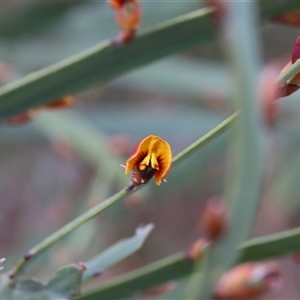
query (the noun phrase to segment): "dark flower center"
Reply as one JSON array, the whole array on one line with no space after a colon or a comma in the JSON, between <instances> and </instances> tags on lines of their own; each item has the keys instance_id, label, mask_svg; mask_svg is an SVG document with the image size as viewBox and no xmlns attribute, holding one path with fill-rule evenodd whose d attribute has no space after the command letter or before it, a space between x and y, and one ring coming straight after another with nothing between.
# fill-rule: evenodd
<instances>
[{"instance_id":1,"label":"dark flower center","mask_svg":"<svg viewBox=\"0 0 300 300\"><path fill-rule=\"evenodd\" d=\"M147 167L143 170L141 170L139 171L142 179L146 180L150 180L154 175L157 170L152 168L151 166L145 166Z\"/></svg>"}]
</instances>

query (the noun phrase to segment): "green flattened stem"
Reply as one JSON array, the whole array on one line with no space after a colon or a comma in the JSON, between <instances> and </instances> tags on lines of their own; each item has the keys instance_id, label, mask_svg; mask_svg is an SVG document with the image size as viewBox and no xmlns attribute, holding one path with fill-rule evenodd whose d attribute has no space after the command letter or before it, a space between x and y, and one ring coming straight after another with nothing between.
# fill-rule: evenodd
<instances>
[{"instance_id":1,"label":"green flattened stem","mask_svg":"<svg viewBox=\"0 0 300 300\"><path fill-rule=\"evenodd\" d=\"M19 260L14 267L10 270L9 275L11 279L14 279L17 274L21 272L25 265L27 261L29 261L33 258L40 254L56 242L86 222L93 218L124 197L128 192L124 189L89 210L85 213L61 228L53 234L48 237L41 242L30 250L24 256L24 257Z\"/></svg>"},{"instance_id":2,"label":"green flattened stem","mask_svg":"<svg viewBox=\"0 0 300 300\"><path fill-rule=\"evenodd\" d=\"M192 274L195 270L197 262L190 259L183 253L178 253L166 258L165 258L141 268L118 277L104 284L99 288L89 292L79 297L78 300L111 299L119 299L131 296L133 294L144 289L159 285L169 281L181 279ZM300 250L299 237L300 239L300 227L287 231L258 238L251 239L238 248L243 253L236 263L240 263L252 261L259 261L267 259L274 259Z\"/></svg>"},{"instance_id":3,"label":"green flattened stem","mask_svg":"<svg viewBox=\"0 0 300 300\"><path fill-rule=\"evenodd\" d=\"M131 70L145 65L167 56L189 49L216 37L216 31L213 22L211 8L205 8L170 20L145 31L140 34L128 45L118 48L112 46L110 41L105 41L81 53L17 80L0 88L0 120L49 102L69 94L77 93L95 85L101 85ZM300 1L287 1L283 0L269 1L259 0L261 15L264 19L300 8Z\"/></svg>"},{"instance_id":4,"label":"green flattened stem","mask_svg":"<svg viewBox=\"0 0 300 300\"><path fill-rule=\"evenodd\" d=\"M128 193L124 190L123 190L109 198L78 218L74 220L43 241L41 243L30 250L27 255L20 259L15 266L11 269L10 273L12 277L18 274L23 268L25 264L33 255L37 255L45 250L57 241L62 238L66 235L98 214L119 200L120 200ZM194 154L197 150L201 148L227 130L228 128L233 122L237 117L238 113L235 113L228 118L205 135L196 141L178 154L173 158L173 166L175 166L186 159L190 156ZM288 78L294 74L296 68L300 68L300 61L297 62L278 78L278 81L284 82Z\"/></svg>"},{"instance_id":5,"label":"green flattened stem","mask_svg":"<svg viewBox=\"0 0 300 300\"><path fill-rule=\"evenodd\" d=\"M9 275L12 279L19 273L21 272L27 262L36 257L56 242L74 230L102 212L112 205L126 196L129 192L124 189L94 207L82 215L72 221L66 225L34 247L22 258L18 261L14 267L10 270ZM173 158L174 166L187 158L193 153L202 147L208 142L217 137L224 132L233 121L236 117L236 113L227 119L211 131L199 139L194 143L181 152Z\"/></svg>"},{"instance_id":6,"label":"green flattened stem","mask_svg":"<svg viewBox=\"0 0 300 300\"><path fill-rule=\"evenodd\" d=\"M223 29L227 44L228 57L234 81L233 92L234 107L240 110L239 115L234 125L231 138L232 142L228 152L229 159L225 192L225 199L227 200L230 218L228 228L221 240L210 249L196 268L196 273L192 278L185 298L191 299L211 299L215 287L220 277L225 273L228 268L232 267L239 258L240 252L236 250L242 243L248 239L256 216L260 198L261 183L263 178L263 162L264 152L263 134L264 130L262 123L257 96L257 80L260 69L260 60L256 30L257 7L254 1L248 2L226 2L227 12Z\"/></svg>"}]
</instances>

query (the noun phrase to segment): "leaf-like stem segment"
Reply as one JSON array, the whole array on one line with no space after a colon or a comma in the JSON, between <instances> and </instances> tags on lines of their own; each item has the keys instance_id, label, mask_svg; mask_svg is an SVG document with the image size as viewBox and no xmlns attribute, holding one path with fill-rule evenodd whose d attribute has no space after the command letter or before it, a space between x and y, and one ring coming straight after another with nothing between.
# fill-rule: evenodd
<instances>
[{"instance_id":1,"label":"leaf-like stem segment","mask_svg":"<svg viewBox=\"0 0 300 300\"><path fill-rule=\"evenodd\" d=\"M8 276L13 279L22 271L26 263L30 261L36 257L56 242L74 230L102 212L112 205L126 196L130 191L124 189L92 208L57 231L45 239L26 253L23 258L19 259L10 271ZM174 157L172 161L175 166L180 162L187 158L196 151L205 145L210 141L214 139L224 132L233 121L236 117L237 113L235 113L212 130L192 144L185 149ZM139 189L140 187L131 192L131 193Z\"/></svg>"},{"instance_id":2,"label":"leaf-like stem segment","mask_svg":"<svg viewBox=\"0 0 300 300\"><path fill-rule=\"evenodd\" d=\"M211 39L214 35L210 19L211 9L204 9L186 15L167 22L141 34L132 44L121 49L115 49L106 41L83 53L21 79L0 89L0 117L6 117L57 98L71 92L82 90L94 84L103 83L125 72L171 54L187 49L203 41ZM96 206L63 227L34 247L14 265L9 274L13 279L24 268L25 264L33 259L56 242L127 195L128 191L124 189ZM210 141L224 132L237 116L234 114L214 129L174 157L173 164L175 166ZM276 3L264 3L260 0L262 7L262 13L264 17L270 17L278 13L283 13L300 7L299 2L276 1ZM300 62L297 62L281 76L280 81L286 81L300 70ZM106 71L93 77L88 74L99 74L99 60L105 65L109 61L111 65L117 66L115 70L111 68L109 73L106 67L101 68ZM138 58L134 64L127 65L127 58L132 56L132 49L137 51ZM190 27L189 35L183 37L179 34L173 34ZM91 67L97 67L97 72L91 72ZM84 78L79 85L77 78ZM139 51L142 44L144 51ZM52 74L56 74L54 82ZM168 43L162 46L161 42ZM157 48L153 49L149 45Z\"/></svg>"},{"instance_id":3,"label":"leaf-like stem segment","mask_svg":"<svg viewBox=\"0 0 300 300\"><path fill-rule=\"evenodd\" d=\"M72 221L62 228L53 234L48 237L39 244L32 248L24 257L19 260L9 273L11 278L14 278L23 268L28 259L24 259L30 254L31 258L37 255L45 250L60 239L106 209L111 205L115 203L120 200L128 194L128 191L122 189L120 192L114 195L96 206L81 216ZM238 116L238 112L236 112L221 123L213 129L186 148L174 157L172 161L172 165L175 166L186 159L208 143L212 140L216 138L228 129L228 128ZM300 70L300 61L297 62L290 68L278 78L278 81L284 81L291 76L293 76L290 69L294 69L296 65Z\"/></svg>"},{"instance_id":4,"label":"leaf-like stem segment","mask_svg":"<svg viewBox=\"0 0 300 300\"><path fill-rule=\"evenodd\" d=\"M141 268L120 276L104 284L98 289L90 292L79 297L78 300L109 299L118 299L128 297L136 292L174 280L178 280L190 275L195 271L195 265L199 262L188 258L182 253L178 253ZM299 237L300 239L300 227L294 229L275 234L252 239L243 244L240 248L242 254L237 264L252 261L260 261L266 259L274 259L300 250Z\"/></svg>"}]
</instances>

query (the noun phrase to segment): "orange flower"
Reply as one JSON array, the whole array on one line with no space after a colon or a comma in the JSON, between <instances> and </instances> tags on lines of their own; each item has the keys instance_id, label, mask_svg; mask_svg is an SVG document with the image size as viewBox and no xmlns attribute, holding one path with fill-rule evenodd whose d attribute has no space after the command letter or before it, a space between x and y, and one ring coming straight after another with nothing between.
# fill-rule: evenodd
<instances>
[{"instance_id":1,"label":"orange flower","mask_svg":"<svg viewBox=\"0 0 300 300\"><path fill-rule=\"evenodd\" d=\"M160 185L161 183L167 175L171 167L172 155L171 149L168 143L157 136L150 135L141 141L134 150L132 154L126 162L125 166L125 175L131 171L132 171L132 184L128 189L130 190L139 185L147 183L154 175L155 179L156 185Z\"/></svg>"}]
</instances>

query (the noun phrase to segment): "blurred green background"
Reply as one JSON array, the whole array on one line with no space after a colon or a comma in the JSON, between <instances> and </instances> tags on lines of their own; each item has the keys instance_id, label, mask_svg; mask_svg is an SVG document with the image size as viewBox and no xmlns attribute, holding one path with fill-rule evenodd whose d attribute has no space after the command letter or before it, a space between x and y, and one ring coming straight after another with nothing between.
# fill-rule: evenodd
<instances>
[{"instance_id":1,"label":"blurred green background","mask_svg":"<svg viewBox=\"0 0 300 300\"><path fill-rule=\"evenodd\" d=\"M1 155L0 184L1 205L0 216L0 257L7 257L6 269L19 257L40 240L100 201L113 194L129 182L131 176L125 176L119 164L125 161L139 140L150 134L158 135L170 142L174 155L212 129L230 114L227 102L230 93L230 76L226 67L222 39L210 42L180 55L170 57L122 76L109 84L92 88L77 95L75 107L66 111L42 113L32 122L21 126L8 126L4 121L0 128L0 151ZM106 279L185 249L202 234L197 225L201 208L208 198L222 194L225 170L225 155L228 138L226 134L219 137L171 172L168 178L168 183L158 187L152 182L144 189L128 197L123 201L80 228L57 244L32 265L29 273L47 280L60 266L70 262L85 261L120 239L131 235L138 224L152 222L156 227L140 251L116 266L106 271L100 278L93 281L92 285L96 286ZM105 1L47 2L8 1L0 3L0 85L4 84L82 51L105 39L114 37L119 32L114 20L113 12ZM264 186L262 204L253 236L259 236L299 226L300 162L299 150L300 142L300 92L280 101L280 110L275 126L268 130L268 141L267 176ZM298 29L267 22L261 25L260 34L265 63L275 59L288 62L295 39L299 33ZM142 29L202 7L199 1L155 2L143 2L144 15ZM299 299L299 268L289 259L282 259L284 288L266 295L265 299Z\"/></svg>"}]
</instances>

